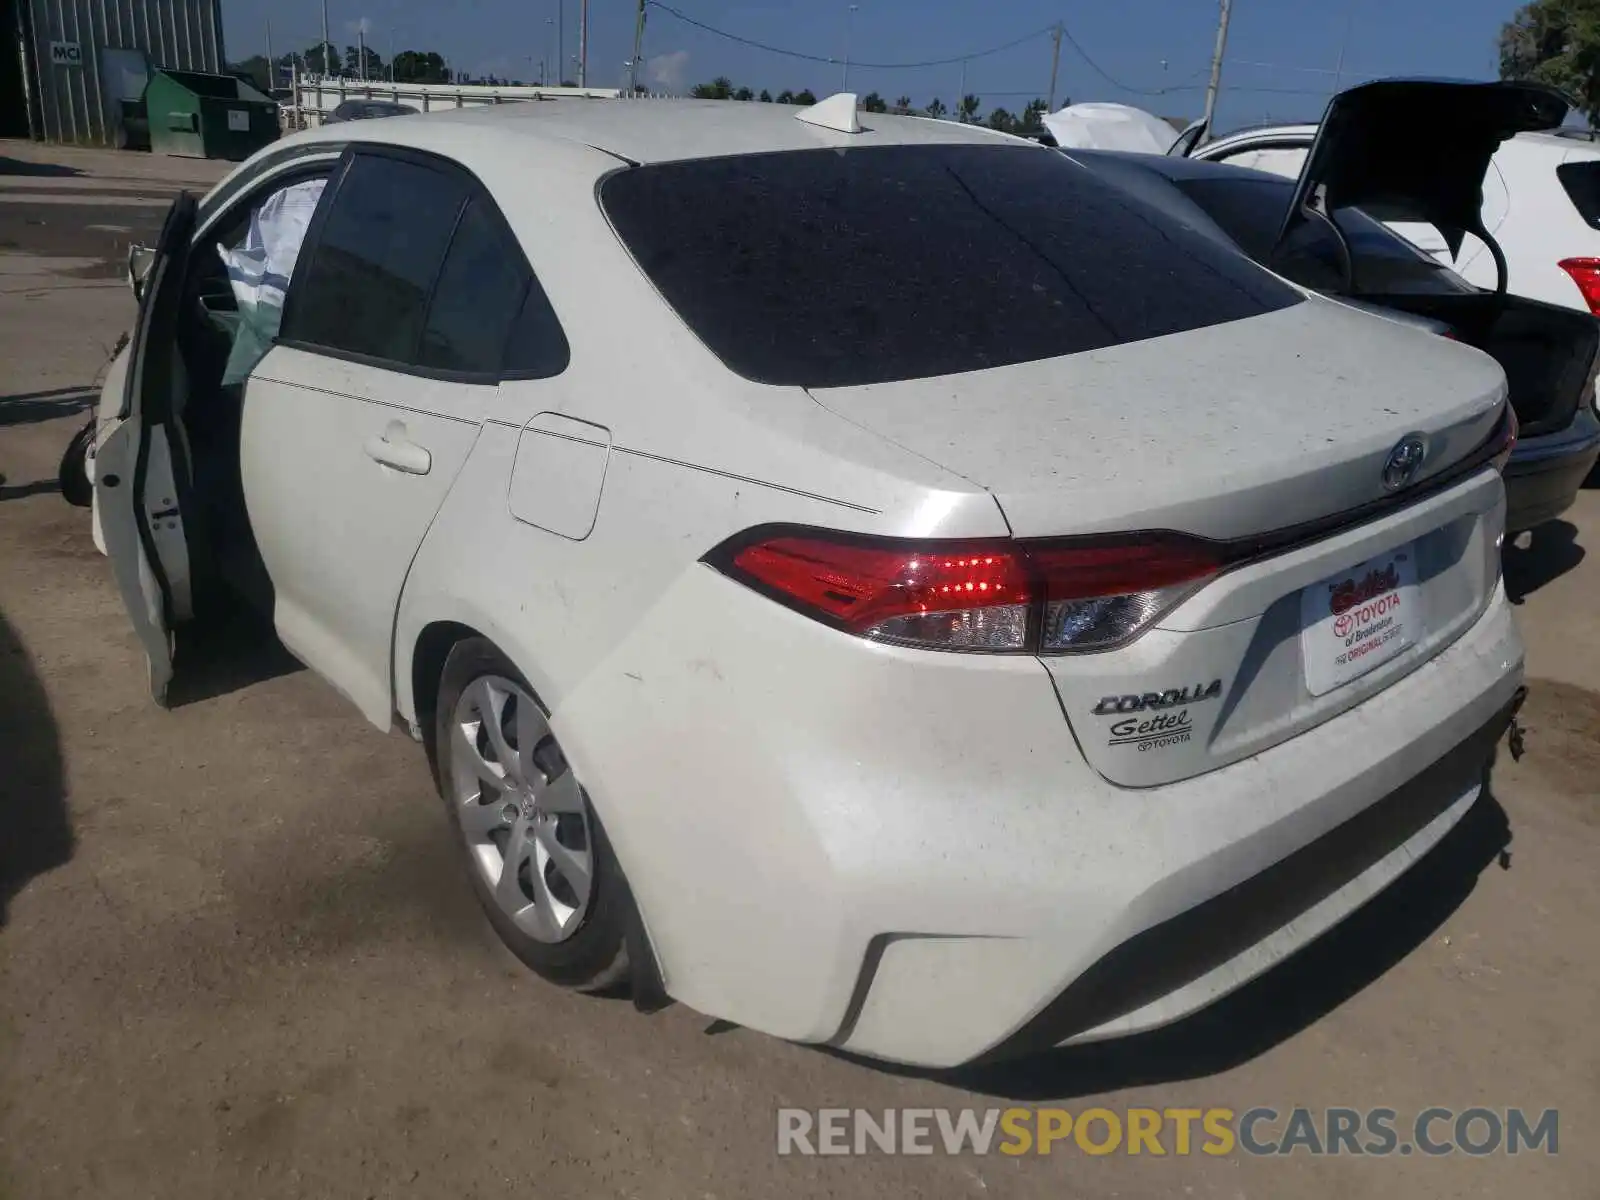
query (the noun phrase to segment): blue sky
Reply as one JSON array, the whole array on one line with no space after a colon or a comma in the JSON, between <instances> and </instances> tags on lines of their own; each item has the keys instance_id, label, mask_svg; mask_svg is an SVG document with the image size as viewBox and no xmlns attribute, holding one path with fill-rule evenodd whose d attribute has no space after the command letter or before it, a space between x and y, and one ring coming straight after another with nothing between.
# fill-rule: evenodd
<instances>
[{"instance_id":1,"label":"blue sky","mask_svg":"<svg viewBox=\"0 0 1600 1200\"><path fill-rule=\"evenodd\" d=\"M919 62L986 50L1061 20L1103 75L1069 45L1063 46L1057 96L1134 103L1170 117L1198 114L1216 26L1215 0L1114 0L1110 3L1056 0L857 0L852 17L848 0L668 0L672 6L704 23L751 39L823 57L843 58L849 28L850 56L857 64ZM1518 5L1512 0L1236 0L1217 125L1316 116L1327 97L1344 42L1344 83L1395 73L1488 79L1496 75L1495 35ZM540 59L554 59L557 6L563 2L568 61L577 53L579 0L329 0L331 38L353 43L359 22L380 54L406 48L438 49L458 69L534 80ZM654 87L679 91L720 74L759 89L810 88L820 95L839 90L842 66L782 58L691 27L659 9L651 11L645 38L646 75ZM320 37L321 0L229 0L224 7L228 54L235 59L264 50L269 17L275 51L306 47ZM1017 108L1048 90L1051 44L1044 35L1011 50L969 61L965 87L991 106ZM614 86L621 80L632 42L634 0L590 0L590 84ZM856 65L850 70L850 90L910 96L919 106L935 95L953 105L963 78L960 65L899 69Z\"/></svg>"}]
</instances>

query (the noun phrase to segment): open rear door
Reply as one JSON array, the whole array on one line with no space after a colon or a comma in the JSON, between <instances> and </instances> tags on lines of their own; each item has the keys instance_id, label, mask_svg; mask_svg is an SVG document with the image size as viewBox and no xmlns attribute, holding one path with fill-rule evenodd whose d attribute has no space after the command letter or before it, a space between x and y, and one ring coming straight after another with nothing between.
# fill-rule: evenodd
<instances>
[{"instance_id":1,"label":"open rear door","mask_svg":"<svg viewBox=\"0 0 1600 1200\"><path fill-rule=\"evenodd\" d=\"M97 448L94 488L105 545L125 607L147 654L152 695L164 707L172 672L171 625L190 608L188 559L178 490L185 474L173 455L181 446L174 409L179 378L175 341L191 239L195 228L197 204L187 191L176 199L166 218L142 292L140 309L129 351L120 420Z\"/></svg>"}]
</instances>

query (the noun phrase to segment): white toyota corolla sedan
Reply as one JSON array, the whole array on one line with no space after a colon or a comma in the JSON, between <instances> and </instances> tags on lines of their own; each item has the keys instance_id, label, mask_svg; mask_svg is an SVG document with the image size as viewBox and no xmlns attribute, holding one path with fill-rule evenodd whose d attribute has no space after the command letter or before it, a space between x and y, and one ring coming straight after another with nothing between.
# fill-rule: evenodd
<instances>
[{"instance_id":1,"label":"white toyota corolla sedan","mask_svg":"<svg viewBox=\"0 0 1600 1200\"><path fill-rule=\"evenodd\" d=\"M1151 1029L1201 1008L1314 939L1400 874L1470 808L1521 695L1522 652L1499 579L1504 458L1515 435L1500 368L1478 351L1301 291L1204 233L1129 198L1052 150L956 123L862 114L840 96L810 109L725 102L557 101L340 125L283 140L244 164L200 203L179 200L143 281L139 325L107 384L93 466L97 528L164 698L176 628L246 603L269 613L284 644L383 730L398 725L426 742L466 870L499 936L540 975L582 989L625 983L770 1034L924 1066Z\"/></svg>"}]
</instances>

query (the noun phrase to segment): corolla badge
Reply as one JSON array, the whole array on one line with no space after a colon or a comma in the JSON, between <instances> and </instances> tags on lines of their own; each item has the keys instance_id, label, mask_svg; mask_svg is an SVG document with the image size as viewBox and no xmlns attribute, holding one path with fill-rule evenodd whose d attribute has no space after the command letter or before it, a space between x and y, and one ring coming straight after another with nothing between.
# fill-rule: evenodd
<instances>
[{"instance_id":1,"label":"corolla badge","mask_svg":"<svg viewBox=\"0 0 1600 1200\"><path fill-rule=\"evenodd\" d=\"M1390 451L1382 472L1383 487L1388 491L1397 491L1411 483L1422 467L1426 454L1426 446L1421 437L1411 434L1403 439Z\"/></svg>"}]
</instances>

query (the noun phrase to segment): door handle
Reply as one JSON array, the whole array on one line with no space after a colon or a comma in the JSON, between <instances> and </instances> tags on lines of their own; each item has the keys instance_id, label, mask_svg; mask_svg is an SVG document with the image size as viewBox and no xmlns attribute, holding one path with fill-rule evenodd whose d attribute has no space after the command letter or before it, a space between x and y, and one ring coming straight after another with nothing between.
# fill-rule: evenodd
<instances>
[{"instance_id":1,"label":"door handle","mask_svg":"<svg viewBox=\"0 0 1600 1200\"><path fill-rule=\"evenodd\" d=\"M364 444L364 450L368 457L379 463L407 474L424 475L431 470L431 455L429 451L406 437L404 430L391 427L381 436L369 437Z\"/></svg>"}]
</instances>

